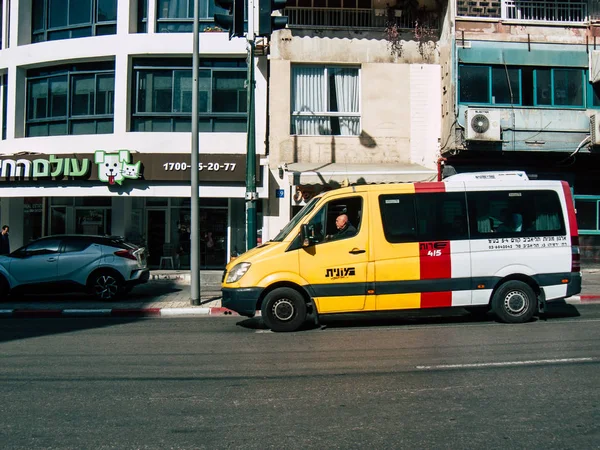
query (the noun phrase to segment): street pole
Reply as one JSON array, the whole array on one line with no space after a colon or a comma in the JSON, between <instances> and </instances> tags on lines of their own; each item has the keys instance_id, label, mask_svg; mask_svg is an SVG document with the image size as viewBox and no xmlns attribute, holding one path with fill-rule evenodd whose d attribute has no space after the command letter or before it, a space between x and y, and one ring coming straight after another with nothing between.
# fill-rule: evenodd
<instances>
[{"instance_id":1,"label":"street pole","mask_svg":"<svg viewBox=\"0 0 600 450\"><path fill-rule=\"evenodd\" d=\"M200 249L199 240L200 234L199 211L199 144L198 121L199 62L199 0L194 0L193 48L192 95L191 133L192 137L191 146L191 226L190 240L191 244L190 253L191 284L190 299L191 305L200 305Z\"/></svg>"},{"instance_id":2,"label":"street pole","mask_svg":"<svg viewBox=\"0 0 600 450\"><path fill-rule=\"evenodd\" d=\"M256 190L256 164L255 113L254 94L255 88L254 65L255 34L254 25L255 12L253 0L248 0L248 31L247 35L248 49L247 101L248 114L247 123L247 147L246 170L246 191L245 195L247 219L247 251L257 246L257 219L256 202L258 198Z\"/></svg>"}]
</instances>

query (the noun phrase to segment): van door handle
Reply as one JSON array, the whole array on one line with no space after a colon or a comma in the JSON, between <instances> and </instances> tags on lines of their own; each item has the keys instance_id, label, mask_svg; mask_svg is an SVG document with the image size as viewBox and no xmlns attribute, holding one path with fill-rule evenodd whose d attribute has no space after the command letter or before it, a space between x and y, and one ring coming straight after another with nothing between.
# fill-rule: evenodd
<instances>
[{"instance_id":1,"label":"van door handle","mask_svg":"<svg viewBox=\"0 0 600 450\"><path fill-rule=\"evenodd\" d=\"M55 257L49 257L47 260L47 262L53 262L57 260L57 258Z\"/></svg>"},{"instance_id":2,"label":"van door handle","mask_svg":"<svg viewBox=\"0 0 600 450\"><path fill-rule=\"evenodd\" d=\"M367 250L355 248L350 251L349 252L349 253L354 254L359 254L367 252L365 251Z\"/></svg>"}]
</instances>

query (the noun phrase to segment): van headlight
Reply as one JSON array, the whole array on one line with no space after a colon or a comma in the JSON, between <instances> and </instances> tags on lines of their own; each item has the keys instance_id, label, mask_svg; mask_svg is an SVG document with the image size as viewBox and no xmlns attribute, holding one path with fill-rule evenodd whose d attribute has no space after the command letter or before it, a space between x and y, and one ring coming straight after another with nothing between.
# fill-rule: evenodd
<instances>
[{"instance_id":1,"label":"van headlight","mask_svg":"<svg viewBox=\"0 0 600 450\"><path fill-rule=\"evenodd\" d=\"M243 262L234 266L229 273L227 277L226 283L233 283L239 281L243 275L247 272L251 265L251 263L247 262Z\"/></svg>"}]
</instances>

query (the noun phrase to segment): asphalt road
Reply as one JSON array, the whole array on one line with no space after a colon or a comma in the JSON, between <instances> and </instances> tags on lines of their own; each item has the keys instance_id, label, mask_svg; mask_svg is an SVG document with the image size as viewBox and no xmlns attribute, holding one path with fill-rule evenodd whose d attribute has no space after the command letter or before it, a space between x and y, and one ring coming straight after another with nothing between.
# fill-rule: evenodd
<instances>
[{"instance_id":1,"label":"asphalt road","mask_svg":"<svg viewBox=\"0 0 600 450\"><path fill-rule=\"evenodd\" d=\"M0 319L0 448L5 449L65 448L86 449L250 448L255 449L319 448L494 449L600 449L600 305L566 306L553 310L550 318L522 325L503 325L490 320L476 321L466 317L401 318L397 316L359 321L331 319L325 329L313 328L288 335L264 331L259 320L235 317L170 319Z\"/></svg>"}]
</instances>

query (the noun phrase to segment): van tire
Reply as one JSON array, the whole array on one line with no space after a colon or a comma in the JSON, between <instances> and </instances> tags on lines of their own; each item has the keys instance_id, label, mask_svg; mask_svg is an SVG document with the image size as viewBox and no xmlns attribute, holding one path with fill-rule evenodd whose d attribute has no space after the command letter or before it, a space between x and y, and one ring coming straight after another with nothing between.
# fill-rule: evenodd
<instances>
[{"instance_id":1,"label":"van tire","mask_svg":"<svg viewBox=\"0 0 600 450\"><path fill-rule=\"evenodd\" d=\"M497 289L492 299L492 310L496 316L501 322L508 323L522 323L530 321L535 313L537 305L537 298L535 293L529 285L520 281L512 280L504 283Z\"/></svg>"},{"instance_id":2,"label":"van tire","mask_svg":"<svg viewBox=\"0 0 600 450\"><path fill-rule=\"evenodd\" d=\"M284 287L277 288L267 294L263 301L261 309L261 314L263 321L267 327L276 332L290 332L295 331L306 321L307 311L307 307L304 298L299 292L291 288Z\"/></svg>"}]
</instances>

